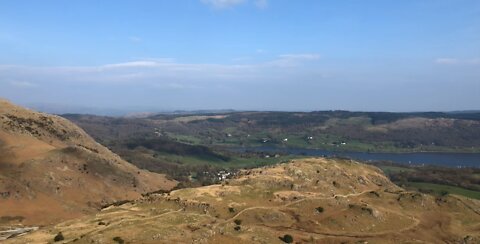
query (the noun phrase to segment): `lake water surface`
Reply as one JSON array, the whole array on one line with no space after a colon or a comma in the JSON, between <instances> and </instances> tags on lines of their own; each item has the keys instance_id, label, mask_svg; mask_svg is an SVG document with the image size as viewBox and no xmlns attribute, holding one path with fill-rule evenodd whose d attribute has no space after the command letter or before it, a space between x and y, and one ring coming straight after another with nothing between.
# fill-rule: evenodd
<instances>
[{"instance_id":1,"label":"lake water surface","mask_svg":"<svg viewBox=\"0 0 480 244\"><path fill-rule=\"evenodd\" d=\"M358 160L369 161L391 161L396 163L420 165L427 164L451 167L480 167L480 153L436 153L432 152L410 153L379 153L349 152L327 151L328 150L310 149L282 148L276 147L249 147L247 148L236 148L235 151L248 151L272 153L280 153L294 155L319 156L337 156L346 157Z\"/></svg>"}]
</instances>

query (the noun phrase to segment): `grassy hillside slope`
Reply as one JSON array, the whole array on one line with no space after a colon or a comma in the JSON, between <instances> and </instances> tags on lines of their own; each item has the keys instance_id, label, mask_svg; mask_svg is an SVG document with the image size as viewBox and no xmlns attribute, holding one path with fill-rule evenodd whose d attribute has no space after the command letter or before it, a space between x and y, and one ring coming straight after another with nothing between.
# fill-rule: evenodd
<instances>
[{"instance_id":1,"label":"grassy hillside slope","mask_svg":"<svg viewBox=\"0 0 480 244\"><path fill-rule=\"evenodd\" d=\"M5 243L50 242L61 233L65 243L269 243L295 242L300 243L478 243L480 239L480 202L453 195L436 197L416 192L406 191L390 182L379 169L348 160L328 160L323 158L298 160L283 164L238 172L236 176L217 185L176 190L169 193L152 194L140 200L105 209L98 214L48 227Z\"/></svg>"},{"instance_id":2,"label":"grassy hillside slope","mask_svg":"<svg viewBox=\"0 0 480 244\"><path fill-rule=\"evenodd\" d=\"M161 189L167 190L175 186L176 182L168 179L163 175L142 170L127 162L103 146L97 143L81 129L64 118L37 112L13 105L6 101L0 99L0 226L20 224L29 225L39 225L55 223L59 221L84 215L98 210L102 205L120 200L138 198L144 193Z\"/></svg>"}]
</instances>

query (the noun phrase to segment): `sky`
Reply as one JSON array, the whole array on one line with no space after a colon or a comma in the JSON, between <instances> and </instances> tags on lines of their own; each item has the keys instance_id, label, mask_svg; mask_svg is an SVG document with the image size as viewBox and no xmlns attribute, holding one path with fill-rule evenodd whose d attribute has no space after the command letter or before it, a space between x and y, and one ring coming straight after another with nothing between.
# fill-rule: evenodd
<instances>
[{"instance_id":1,"label":"sky","mask_svg":"<svg viewBox=\"0 0 480 244\"><path fill-rule=\"evenodd\" d=\"M22 105L62 108L62 112L74 112L75 108L147 111L212 109L309 111L316 110L393 111L448 111L480 109L480 1L474 0L179 0L172 1L142 0L87 0L77 1L55 0L30 1L22 0L0 0L0 97Z\"/></svg>"}]
</instances>

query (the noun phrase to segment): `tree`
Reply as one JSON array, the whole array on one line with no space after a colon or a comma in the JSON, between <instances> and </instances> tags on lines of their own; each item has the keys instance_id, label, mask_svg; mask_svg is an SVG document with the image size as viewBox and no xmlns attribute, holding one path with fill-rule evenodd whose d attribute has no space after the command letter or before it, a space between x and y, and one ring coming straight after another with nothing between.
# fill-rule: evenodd
<instances>
[{"instance_id":1,"label":"tree","mask_svg":"<svg viewBox=\"0 0 480 244\"><path fill-rule=\"evenodd\" d=\"M114 237L113 240L114 241L118 243L119 244L124 244L125 241L120 237L116 236L118 237Z\"/></svg>"},{"instance_id":2,"label":"tree","mask_svg":"<svg viewBox=\"0 0 480 244\"><path fill-rule=\"evenodd\" d=\"M283 237L279 237L279 239L286 243L293 243L293 237L291 235L287 234L286 233Z\"/></svg>"},{"instance_id":3,"label":"tree","mask_svg":"<svg viewBox=\"0 0 480 244\"><path fill-rule=\"evenodd\" d=\"M63 232L59 232L54 238L54 242L58 242L64 240L64 237L62 233Z\"/></svg>"}]
</instances>

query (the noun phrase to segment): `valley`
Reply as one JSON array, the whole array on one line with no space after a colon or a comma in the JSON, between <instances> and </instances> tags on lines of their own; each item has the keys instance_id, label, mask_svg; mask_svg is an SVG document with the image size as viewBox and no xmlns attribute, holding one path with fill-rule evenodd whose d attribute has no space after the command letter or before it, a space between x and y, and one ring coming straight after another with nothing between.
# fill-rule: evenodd
<instances>
[{"instance_id":1,"label":"valley","mask_svg":"<svg viewBox=\"0 0 480 244\"><path fill-rule=\"evenodd\" d=\"M480 113L476 112L452 113L397 113L373 112L322 111L316 112L239 112L196 114L180 113L151 115L144 117L108 117L88 115L62 115L94 135L96 139L107 144L112 140L124 139L134 136L165 136L183 143L216 146L241 147L272 146L294 148L311 148L335 151L377 152L480 152Z\"/></svg>"},{"instance_id":2,"label":"valley","mask_svg":"<svg viewBox=\"0 0 480 244\"><path fill-rule=\"evenodd\" d=\"M397 184L435 194L450 192L477 198L480 191L480 181L474 176L479 173L480 157L476 149L479 145L480 117L477 112L453 113L387 113L331 111L304 113L272 112L240 112L230 111L216 112L192 114L185 113L149 115L141 117L111 117L88 115L63 115L84 129L97 140L119 155L138 167L169 175L180 182L180 186L200 186L219 182L218 174L222 171L234 172L241 169L260 167L305 157L348 157L385 168L393 166L403 170L384 172ZM357 140L362 140L362 145L370 145L360 148L355 146ZM442 172L442 175L432 175L427 172ZM390 144L389 147L373 146ZM382 142L382 138L388 138L388 142ZM436 142L433 146L427 140Z\"/></svg>"},{"instance_id":3,"label":"valley","mask_svg":"<svg viewBox=\"0 0 480 244\"><path fill-rule=\"evenodd\" d=\"M263 151L236 151L222 143L187 142L193 135L176 136L165 128L189 128L199 121L228 118L220 115L177 119L174 125L149 119L104 117L84 115L66 116L79 125L82 129L61 117L35 112L1 101L0 157L1 181L0 237L6 243L164 243L168 242L229 243L367 243L452 242L475 243L479 241L480 213L478 168L448 168L431 165L404 165L383 161L374 161L364 164L351 159L334 157L314 157L306 155ZM226 140L235 135L226 133ZM101 143L94 142L90 135Z\"/></svg>"},{"instance_id":4,"label":"valley","mask_svg":"<svg viewBox=\"0 0 480 244\"><path fill-rule=\"evenodd\" d=\"M158 1L153 0L51 1L0 0L0 244L328 244L480 244L480 0L338 1L220 0Z\"/></svg>"}]
</instances>

